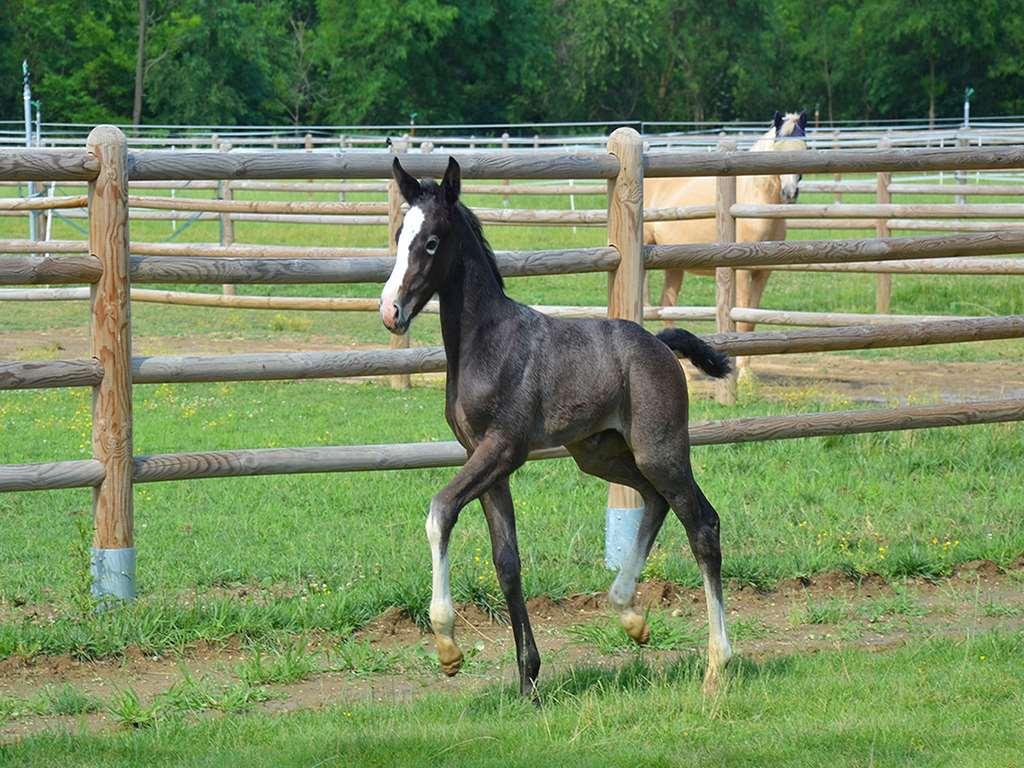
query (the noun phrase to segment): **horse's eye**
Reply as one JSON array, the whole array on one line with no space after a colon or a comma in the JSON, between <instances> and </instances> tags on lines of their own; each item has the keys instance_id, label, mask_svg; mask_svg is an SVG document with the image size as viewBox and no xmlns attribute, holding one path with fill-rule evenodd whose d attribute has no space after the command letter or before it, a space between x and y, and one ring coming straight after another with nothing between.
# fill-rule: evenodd
<instances>
[{"instance_id":1,"label":"horse's eye","mask_svg":"<svg viewBox=\"0 0 1024 768\"><path fill-rule=\"evenodd\" d=\"M426 249L427 253L431 255L435 254L439 244L439 238L436 236L430 236L426 243Z\"/></svg>"}]
</instances>

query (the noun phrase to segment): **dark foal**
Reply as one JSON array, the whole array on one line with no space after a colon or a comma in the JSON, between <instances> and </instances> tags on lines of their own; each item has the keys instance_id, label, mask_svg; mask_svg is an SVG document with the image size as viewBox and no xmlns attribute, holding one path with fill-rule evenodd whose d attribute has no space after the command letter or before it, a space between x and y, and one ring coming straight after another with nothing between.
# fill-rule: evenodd
<instances>
[{"instance_id":1,"label":"dark foal","mask_svg":"<svg viewBox=\"0 0 1024 768\"><path fill-rule=\"evenodd\" d=\"M432 550L433 586L430 616L442 669L451 676L459 670L463 657L454 639L447 552L450 534L461 510L475 498L481 500L490 532L493 560L513 625L522 693L533 695L540 664L522 592L510 474L523 464L531 450L565 445L582 471L638 490L646 505L634 547L610 588L609 597L630 637L644 644L649 635L643 615L632 607L636 582L670 506L682 522L703 575L709 620L709 658L704 687L712 690L731 654L725 628L720 575L719 517L694 480L691 470L686 382L673 350L678 351L712 376L724 376L730 362L686 330L670 329L655 336L633 322L617 320L562 320L549 317L506 297L493 254L473 213L459 202L460 168L451 158L442 183L418 182L394 160L394 178L410 207L398 236L396 264L381 296L381 317L388 330L401 334L435 292L439 297L441 326L447 359L446 420L470 456L453 480L432 499L425 527Z\"/></svg>"}]
</instances>

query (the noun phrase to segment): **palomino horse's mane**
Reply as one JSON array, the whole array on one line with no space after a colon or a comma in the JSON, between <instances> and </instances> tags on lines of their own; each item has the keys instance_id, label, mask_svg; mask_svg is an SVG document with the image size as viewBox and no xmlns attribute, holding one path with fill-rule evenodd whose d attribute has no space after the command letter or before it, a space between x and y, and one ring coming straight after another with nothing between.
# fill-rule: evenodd
<instances>
[{"instance_id":1,"label":"palomino horse's mane","mask_svg":"<svg viewBox=\"0 0 1024 768\"><path fill-rule=\"evenodd\" d=\"M751 148L751 151L765 151L773 149L773 141L789 136L792 136L799 126L800 114L791 112L784 115L781 126L777 135L774 124L758 139ZM798 138L802 139L804 138L801 134Z\"/></svg>"}]
</instances>

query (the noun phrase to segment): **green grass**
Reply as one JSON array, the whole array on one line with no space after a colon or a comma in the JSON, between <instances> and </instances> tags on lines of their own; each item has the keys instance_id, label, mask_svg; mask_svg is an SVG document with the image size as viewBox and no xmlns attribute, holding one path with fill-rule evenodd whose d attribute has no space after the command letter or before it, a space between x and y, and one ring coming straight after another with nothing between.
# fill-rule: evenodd
<instances>
[{"instance_id":1,"label":"green grass","mask_svg":"<svg viewBox=\"0 0 1024 768\"><path fill-rule=\"evenodd\" d=\"M921 604L902 589L897 589L893 595L878 597L859 605L859 612L871 622L876 622L888 617L902 616L911 618L926 615L927 611Z\"/></svg>"},{"instance_id":2,"label":"green grass","mask_svg":"<svg viewBox=\"0 0 1024 768\"><path fill-rule=\"evenodd\" d=\"M699 692L702 663L689 655L666 667L653 667L637 658L616 669L576 668L541 685L541 709L519 699L506 687L491 686L477 693L434 695L408 705L391 702L343 703L325 710L277 716L254 714L242 718L190 721L159 714L154 728L99 734L37 734L0 752L0 762L30 768L55 765L112 768L123 766L235 765L307 768L314 765L390 766L419 765L494 766L556 764L563 766L673 766L683 764L743 766L961 766L969 768L1019 765L1024 706L1018 673L1024 638L1020 633L987 635L964 641L920 642L892 652L840 651L779 658L760 663L739 659L730 670L727 687L719 697L705 700Z\"/></svg>"},{"instance_id":3,"label":"green grass","mask_svg":"<svg viewBox=\"0 0 1024 768\"><path fill-rule=\"evenodd\" d=\"M841 622L849 615L850 607L847 602L838 598L827 598L819 600L808 600L803 608L795 610L791 620L792 625L807 624L837 624Z\"/></svg>"},{"instance_id":4,"label":"green grass","mask_svg":"<svg viewBox=\"0 0 1024 768\"><path fill-rule=\"evenodd\" d=\"M304 639L300 639L287 643L281 648L265 652L258 648L254 653L238 666L237 673L243 682L253 685L276 683L291 683L306 679L316 670L317 664L316 656L307 646Z\"/></svg>"},{"instance_id":5,"label":"green grass","mask_svg":"<svg viewBox=\"0 0 1024 768\"><path fill-rule=\"evenodd\" d=\"M331 671L341 671L361 675L367 675L388 673L400 670L411 654L404 649L394 649L382 648L367 641L348 638L335 646L329 653L330 667Z\"/></svg>"},{"instance_id":6,"label":"green grass","mask_svg":"<svg viewBox=\"0 0 1024 768\"><path fill-rule=\"evenodd\" d=\"M602 653L607 654L639 651L643 649L661 651L690 649L700 644L702 635L700 631L685 619L668 616L659 611L651 611L646 614L651 638L644 646L639 646L625 633L616 617L599 619L591 622L570 627L569 634L579 643L592 646Z\"/></svg>"},{"instance_id":7,"label":"green grass","mask_svg":"<svg viewBox=\"0 0 1024 768\"><path fill-rule=\"evenodd\" d=\"M199 640L219 642L235 634L256 641L323 629L342 638L388 607L399 605L425 626L430 586L422 522L429 500L453 474L451 469L415 471L268 477L141 485L135 491L139 604L94 615L87 598L90 494L80 490L0 495L0 656L71 653L84 659L110 655L130 645L158 652ZM779 580L829 570L897 577L948 573L956 563L989 558L1006 566L1024 551L1024 531L1019 515L1020 425L1002 425L697 448L694 453L695 473L723 518L724 574L730 582L769 587ZM136 453L215 449L452 439L443 419L443 391L434 385L398 392L373 383L311 382L140 386L135 389ZM602 563L604 483L580 474L569 460L530 463L513 476L526 595L562 596L606 589L610 579ZM26 462L88 457L89 394L82 389L8 393L0 397L0 441L5 462ZM452 540L454 599L497 611L501 607L482 516L475 503L464 512ZM691 587L701 584L681 528L672 519L661 535L655 558L657 576ZM694 420L821 409L814 400L780 403L750 398L734 409L696 400L691 410ZM53 606L53 621L21 620L20 604Z\"/></svg>"}]
</instances>

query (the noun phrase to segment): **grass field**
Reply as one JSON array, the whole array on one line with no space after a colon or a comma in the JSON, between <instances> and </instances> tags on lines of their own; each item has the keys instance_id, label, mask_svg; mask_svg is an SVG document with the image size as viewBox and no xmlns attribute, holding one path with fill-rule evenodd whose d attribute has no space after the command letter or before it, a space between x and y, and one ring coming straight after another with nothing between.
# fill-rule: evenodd
<instances>
[{"instance_id":1,"label":"grass field","mask_svg":"<svg viewBox=\"0 0 1024 768\"><path fill-rule=\"evenodd\" d=\"M680 759L727 765L1013 765L1020 760L1022 634L1007 630L961 639L910 636L904 649L873 655L857 648L741 660L723 697L709 703L698 698L699 656L682 651L675 662L614 660L603 667L572 666L545 680L540 712L512 699L501 684L399 704L333 702L321 712L246 714L268 673L259 662L238 686L204 692L205 710L229 713L210 720L173 716L146 719L146 702L114 698L128 732L36 736L0 750L0 765L271 765L422 764L534 764L558 754L558 764L677 764ZM347 643L355 630L395 605L423 625L429 596L429 557L422 526L428 500L453 471L424 471L272 477L141 485L135 493L140 598L134 606L96 614L88 597L89 492L77 491L0 495L0 664L172 653L188 660L198 646L241 643L278 648L308 636ZM1012 572L1024 550L1020 475L1024 428L1008 425L699 448L694 455L697 477L722 516L728 591L836 571L855 577L940 579L965 562L987 559ZM135 388L135 452L447 440L442 389L436 379L421 379L412 390L397 393L376 382L323 381L142 386ZM526 465L514 478L526 593L555 599L608 588L609 576L602 564L604 483L580 475L570 461ZM136 354L384 345L387 336L374 314L215 310L138 304L132 306ZM83 390L0 393L0 461L9 463L89 457L89 393ZM895 276L893 312L923 314L1024 314L1024 282L1006 277ZM88 320L84 302L0 305L1 355L13 359L74 356ZM873 311L872 276L777 273L770 281L764 306L806 310ZM500 617L503 611L480 510L474 503L463 515L452 542L454 599ZM694 420L855 407L822 387L780 391L746 382L739 406L726 408L700 398L691 405ZM1024 363L1024 344L1014 341L846 354L866 366L903 359L927 365ZM237 223L238 242L382 245L383 229ZM604 274L511 280L510 294L533 303L598 305L605 302ZM700 583L680 526L669 522L644 576L691 588ZM603 229L488 227L497 249L602 244ZM242 286L239 293L286 295L375 295L380 286ZM685 304L714 304L710 279L687 277ZM171 234L166 221L132 223L133 239L160 240ZM413 343L439 343L436 318L421 317L413 327ZM181 240L217 241L217 223L198 223L180 233ZM37 707L85 707L71 693L54 690ZM349 645L349 666L374 670L374 652ZM0 237L23 236L24 220L0 219ZM565 199L517 198L515 206L562 207ZM829 619L836 605L809 606L802 620ZM577 198L577 207L601 207L602 198ZM63 223L54 236L78 236Z\"/></svg>"}]
</instances>

